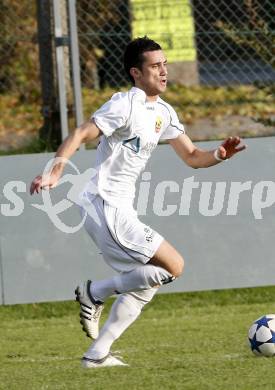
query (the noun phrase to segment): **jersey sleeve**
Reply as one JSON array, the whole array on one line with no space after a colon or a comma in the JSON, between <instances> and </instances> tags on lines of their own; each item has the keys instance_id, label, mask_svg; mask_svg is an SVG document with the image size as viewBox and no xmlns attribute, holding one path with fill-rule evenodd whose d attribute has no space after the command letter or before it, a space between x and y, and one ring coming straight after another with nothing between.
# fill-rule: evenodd
<instances>
[{"instance_id":1,"label":"jersey sleeve","mask_svg":"<svg viewBox=\"0 0 275 390\"><path fill-rule=\"evenodd\" d=\"M128 107L127 100L121 93L117 93L112 96L112 98L100 107L91 117L95 122L98 127L103 133L107 137L111 136L114 131L124 126L126 123L128 115Z\"/></svg>"},{"instance_id":2,"label":"jersey sleeve","mask_svg":"<svg viewBox=\"0 0 275 390\"><path fill-rule=\"evenodd\" d=\"M180 134L184 134L185 132L184 126L180 122L176 112L175 111L170 105L169 108L169 116L170 116L168 125L162 134L160 138L160 140L165 140L177 138Z\"/></svg>"}]
</instances>

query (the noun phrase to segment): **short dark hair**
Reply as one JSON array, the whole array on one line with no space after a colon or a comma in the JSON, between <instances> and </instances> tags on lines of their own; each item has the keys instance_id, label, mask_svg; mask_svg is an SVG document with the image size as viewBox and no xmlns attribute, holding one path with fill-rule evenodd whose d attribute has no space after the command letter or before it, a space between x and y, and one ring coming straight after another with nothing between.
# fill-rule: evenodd
<instances>
[{"instance_id":1,"label":"short dark hair","mask_svg":"<svg viewBox=\"0 0 275 390\"><path fill-rule=\"evenodd\" d=\"M124 57L124 68L131 82L134 84L134 80L130 73L130 68L135 67L142 70L142 65L144 61L143 53L150 51L162 50L161 46L157 43L146 36L140 37L135 39L128 44L125 50Z\"/></svg>"}]
</instances>

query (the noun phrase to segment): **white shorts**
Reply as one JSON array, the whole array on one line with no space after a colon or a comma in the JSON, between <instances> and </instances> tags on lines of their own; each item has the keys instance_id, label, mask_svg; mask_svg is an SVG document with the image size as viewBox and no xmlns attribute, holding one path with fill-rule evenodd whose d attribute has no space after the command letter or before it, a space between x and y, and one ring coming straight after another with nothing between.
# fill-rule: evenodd
<instances>
[{"instance_id":1,"label":"white shorts","mask_svg":"<svg viewBox=\"0 0 275 390\"><path fill-rule=\"evenodd\" d=\"M81 207L81 215L85 216L85 208L90 207L91 212L86 215L85 226L88 233L99 249L106 263L119 272L128 272L137 267L144 265L153 257L164 238L148 226L142 223L138 218L135 209L125 210L122 208L117 208L112 206L107 203L98 195L91 201L86 198L84 193L84 199L86 206Z\"/></svg>"}]
</instances>

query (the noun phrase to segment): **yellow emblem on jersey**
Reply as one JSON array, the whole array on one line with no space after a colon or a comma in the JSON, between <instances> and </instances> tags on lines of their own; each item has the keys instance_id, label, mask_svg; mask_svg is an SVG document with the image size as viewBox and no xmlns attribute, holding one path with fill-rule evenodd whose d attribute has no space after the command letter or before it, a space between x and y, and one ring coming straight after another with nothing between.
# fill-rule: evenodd
<instances>
[{"instance_id":1,"label":"yellow emblem on jersey","mask_svg":"<svg viewBox=\"0 0 275 390\"><path fill-rule=\"evenodd\" d=\"M162 118L159 116L157 116L155 124L155 131L158 132L161 130L162 122Z\"/></svg>"}]
</instances>

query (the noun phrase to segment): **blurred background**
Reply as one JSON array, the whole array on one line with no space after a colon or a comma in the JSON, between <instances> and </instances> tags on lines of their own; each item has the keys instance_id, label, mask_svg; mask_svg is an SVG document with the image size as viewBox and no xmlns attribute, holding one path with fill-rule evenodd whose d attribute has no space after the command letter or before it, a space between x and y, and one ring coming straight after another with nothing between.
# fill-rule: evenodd
<instances>
[{"instance_id":1,"label":"blurred background","mask_svg":"<svg viewBox=\"0 0 275 390\"><path fill-rule=\"evenodd\" d=\"M64 109L68 120L68 132L76 126L76 103L84 103L78 105L85 119L117 90L130 88L122 67L123 53L126 45L134 37L146 35L160 43L168 57L170 86L163 97L175 107L192 140L220 139L228 135L238 134L243 137L275 135L275 31L274 4L272 0L214 0L206 1L172 0L52 0L0 0L0 26L1 30L0 45L0 154L54 151L66 132L62 132L60 96L60 76L65 83L62 91L66 96ZM73 62L79 64L82 102L75 92L74 71ZM73 12L77 27L77 35L72 39L71 11Z\"/></svg>"}]
</instances>

